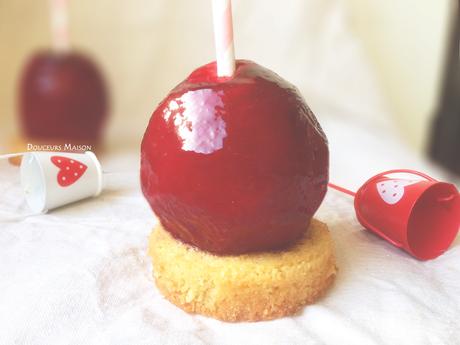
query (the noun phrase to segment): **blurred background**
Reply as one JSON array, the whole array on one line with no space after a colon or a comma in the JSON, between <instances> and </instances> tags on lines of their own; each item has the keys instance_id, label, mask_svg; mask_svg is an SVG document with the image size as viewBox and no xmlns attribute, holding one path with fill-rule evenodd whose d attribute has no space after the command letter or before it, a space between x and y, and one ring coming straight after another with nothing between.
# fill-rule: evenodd
<instances>
[{"instance_id":1,"label":"blurred background","mask_svg":"<svg viewBox=\"0 0 460 345\"><path fill-rule=\"evenodd\" d=\"M253 60L273 70L299 87L321 123L335 119L367 128L366 132L384 140L391 140L389 134L396 135L407 148L416 155L427 155L431 140L432 124L439 108L446 72L452 27L457 16L456 1L442 0L410 0L398 1L376 0L233 0L236 57ZM193 69L214 59L211 0L97 0L69 0L70 39L72 47L90 56L97 62L110 90L110 114L105 141L107 150L114 151L124 148L137 149L152 112L168 91L187 76ZM0 146L8 152L8 143L19 134L17 100L18 82L24 67L33 52L51 46L49 4L48 0L0 0Z\"/></svg>"}]
</instances>

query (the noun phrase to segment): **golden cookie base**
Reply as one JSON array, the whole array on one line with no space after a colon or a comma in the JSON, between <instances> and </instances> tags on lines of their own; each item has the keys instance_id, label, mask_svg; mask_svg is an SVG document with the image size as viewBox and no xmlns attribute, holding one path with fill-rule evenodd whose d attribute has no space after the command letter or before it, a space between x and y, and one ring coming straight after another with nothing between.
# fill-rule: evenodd
<instances>
[{"instance_id":1,"label":"golden cookie base","mask_svg":"<svg viewBox=\"0 0 460 345\"><path fill-rule=\"evenodd\" d=\"M175 239L159 225L154 229L149 239L149 254L152 258L156 285L165 297L177 306L190 313L196 313L231 322L268 320L295 314L305 305L315 302L333 282L337 272L332 241L326 224L312 220L309 230L296 244L283 251L264 252L232 256L216 256L187 245Z\"/></svg>"}]
</instances>

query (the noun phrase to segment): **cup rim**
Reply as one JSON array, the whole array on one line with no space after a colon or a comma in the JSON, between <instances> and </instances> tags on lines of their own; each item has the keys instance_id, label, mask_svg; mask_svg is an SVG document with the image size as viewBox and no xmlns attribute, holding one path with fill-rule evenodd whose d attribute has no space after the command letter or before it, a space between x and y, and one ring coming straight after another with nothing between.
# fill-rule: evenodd
<instances>
[{"instance_id":1,"label":"cup rim","mask_svg":"<svg viewBox=\"0 0 460 345\"><path fill-rule=\"evenodd\" d=\"M417 254L418 250L414 248L414 246L409 239L409 234L412 230L411 227L414 220L414 209L419 203L423 195L434 188L439 188L439 186L445 186L451 188L453 193L456 192L458 199L460 197L458 193L459 193L455 185L451 183L440 181L436 181L430 185L424 190L413 204L410 210L409 216L407 219L406 229L405 236L405 244L409 253L418 259L424 261L434 259L446 252L455 239L459 231L458 227L460 224L460 220L458 223L456 232L454 229L452 232L451 238L447 241L448 243L442 251L436 251L432 250L429 255L423 255Z\"/></svg>"},{"instance_id":2,"label":"cup rim","mask_svg":"<svg viewBox=\"0 0 460 345\"><path fill-rule=\"evenodd\" d=\"M22 183L24 167L23 163L21 163L21 183L25 197L26 202L30 209L34 212L42 213L46 213L46 199L47 201L46 194L47 190L45 174L42 166L35 152L28 152L23 155L23 162L27 162L27 157L31 157L34 161L37 167L38 165L39 178L41 182L41 185L43 189L43 192L40 198L40 203L41 207L39 208L34 207L30 200L30 198L25 192L24 187Z\"/></svg>"}]
</instances>

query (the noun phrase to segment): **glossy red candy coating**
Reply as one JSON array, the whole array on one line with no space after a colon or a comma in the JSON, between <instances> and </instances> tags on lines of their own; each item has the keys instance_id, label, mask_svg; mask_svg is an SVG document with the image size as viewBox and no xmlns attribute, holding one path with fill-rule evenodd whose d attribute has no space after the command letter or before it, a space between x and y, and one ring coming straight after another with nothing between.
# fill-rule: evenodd
<instances>
[{"instance_id":1,"label":"glossy red candy coating","mask_svg":"<svg viewBox=\"0 0 460 345\"><path fill-rule=\"evenodd\" d=\"M195 71L163 100L153 114L143 139L141 158L141 180L143 193L166 230L184 242L217 254L235 254L280 248L291 243L303 234L325 195L328 179L328 151L327 140L317 121L296 88L271 71L249 61L238 61L234 77L225 79L215 77L216 63L207 64Z\"/></svg>"},{"instance_id":2,"label":"glossy red candy coating","mask_svg":"<svg viewBox=\"0 0 460 345\"><path fill-rule=\"evenodd\" d=\"M23 134L28 138L44 141L58 141L88 143L94 143L98 142L107 116L108 104L106 89L103 79L96 67L88 58L78 53L58 53L50 51L43 51L34 55L26 66L20 81L19 100L20 117Z\"/></svg>"}]
</instances>

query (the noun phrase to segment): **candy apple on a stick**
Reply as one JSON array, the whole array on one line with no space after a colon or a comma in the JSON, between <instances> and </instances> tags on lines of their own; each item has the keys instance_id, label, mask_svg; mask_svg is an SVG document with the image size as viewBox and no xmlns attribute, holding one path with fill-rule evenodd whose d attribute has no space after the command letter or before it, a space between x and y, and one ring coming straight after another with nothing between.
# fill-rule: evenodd
<instances>
[{"instance_id":1,"label":"candy apple on a stick","mask_svg":"<svg viewBox=\"0 0 460 345\"><path fill-rule=\"evenodd\" d=\"M232 35L231 0L213 0L217 61L198 68L171 91L155 110L146 130L141 147L141 184L144 195L160 221L149 237L148 253L152 258L153 273L157 287L166 298L187 312L203 314L226 321L261 321L291 315L307 304L315 302L333 282L336 272L333 244L326 225L312 218L324 198L328 181L328 149L327 140L315 117L296 88L272 71L248 60L235 60Z\"/></svg>"},{"instance_id":2,"label":"candy apple on a stick","mask_svg":"<svg viewBox=\"0 0 460 345\"><path fill-rule=\"evenodd\" d=\"M199 68L171 91L154 112L143 139L141 176L143 192L165 229L177 239L207 251L219 254L234 254L282 248L294 242L303 235L326 193L328 178L328 151L327 140L315 117L296 88L273 72L251 61L234 59L231 25L224 23L232 17L214 12L217 61Z\"/></svg>"},{"instance_id":3,"label":"candy apple on a stick","mask_svg":"<svg viewBox=\"0 0 460 345\"><path fill-rule=\"evenodd\" d=\"M106 87L102 76L96 65L86 56L71 49L69 44L67 18L66 0L51 0L51 19L53 39L53 49L36 52L29 60L22 74L19 87L19 109L22 133L26 140L35 144L51 144L94 145L100 143L103 127L107 116L108 104Z\"/></svg>"}]
</instances>

